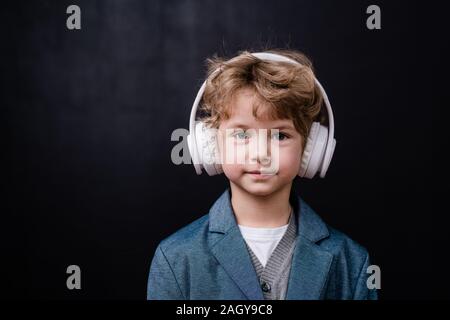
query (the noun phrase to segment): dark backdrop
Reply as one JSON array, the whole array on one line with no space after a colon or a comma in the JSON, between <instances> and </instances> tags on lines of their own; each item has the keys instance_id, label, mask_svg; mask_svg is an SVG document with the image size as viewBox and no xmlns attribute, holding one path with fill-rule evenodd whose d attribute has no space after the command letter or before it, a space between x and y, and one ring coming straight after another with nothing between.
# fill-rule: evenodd
<instances>
[{"instance_id":1,"label":"dark backdrop","mask_svg":"<svg viewBox=\"0 0 450 320\"><path fill-rule=\"evenodd\" d=\"M392 299L450 297L445 265L448 237L445 213L434 206L433 159L433 116L442 100L431 88L438 78L430 73L437 68L446 37L430 24L438 21L424 13L441 11L433 5L415 5L409 1L375 1L381 8L382 30L369 31L366 27L366 9L373 1L155 1L74 1L34 1L2 5L1 14L1 117L3 158L2 177L2 296L16 298L110 298L145 299L147 276L152 256L159 241L181 227L203 215L227 186L226 176L196 176L193 166L174 166L170 160L172 130L187 127L191 105L205 74L204 60L213 54L233 56L238 50L285 47L301 50L312 59L319 79L327 91L335 113L337 148L326 179L301 180L296 185L302 197L329 223L365 246L382 272L381 298ZM82 289L70 291L66 288L66 267L72 264L80 265L82 272ZM82 30L70 31L66 28L66 9L71 3L81 6Z\"/></svg>"}]
</instances>

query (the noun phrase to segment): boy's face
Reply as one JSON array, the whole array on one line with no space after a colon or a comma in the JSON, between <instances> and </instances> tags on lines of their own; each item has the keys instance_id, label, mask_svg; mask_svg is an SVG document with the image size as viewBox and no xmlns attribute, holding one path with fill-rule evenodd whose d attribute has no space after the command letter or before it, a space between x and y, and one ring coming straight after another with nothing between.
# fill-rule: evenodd
<instances>
[{"instance_id":1,"label":"boy's face","mask_svg":"<svg viewBox=\"0 0 450 320\"><path fill-rule=\"evenodd\" d=\"M218 142L223 171L231 183L248 192L255 195L269 195L292 183L299 171L302 151L302 136L296 131L292 119L271 120L268 116L267 110L271 106L264 104L258 108L258 120L252 115L252 108L255 101L254 92L247 88L239 90L235 97L230 118L222 121L218 129ZM251 171L259 171L264 174L252 174Z\"/></svg>"}]
</instances>

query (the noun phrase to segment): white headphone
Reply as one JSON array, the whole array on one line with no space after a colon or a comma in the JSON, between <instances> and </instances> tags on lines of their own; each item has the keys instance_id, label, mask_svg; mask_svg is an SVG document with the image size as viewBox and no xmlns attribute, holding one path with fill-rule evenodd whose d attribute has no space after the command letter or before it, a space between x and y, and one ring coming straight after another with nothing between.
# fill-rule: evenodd
<instances>
[{"instance_id":1,"label":"white headphone","mask_svg":"<svg viewBox=\"0 0 450 320\"><path fill-rule=\"evenodd\" d=\"M319 88L323 96L328 115L329 129L318 122L313 122L304 148L298 176L308 178L313 178L316 173L320 171L320 177L324 178L331 161L334 152L336 141L334 138L334 119L330 103L326 93L319 81L315 77L315 83ZM223 173L222 167L219 159L215 130L211 130L204 122L195 120L199 103L203 95L206 84L206 79L198 92L195 100L193 104L190 116L189 131L187 138L188 146L196 172L199 176L202 172L202 167L210 176ZM263 52L259 52L251 54L261 60L274 61L282 61L297 64L301 64L299 62L278 54ZM211 73L210 77L219 72L220 68Z\"/></svg>"}]
</instances>

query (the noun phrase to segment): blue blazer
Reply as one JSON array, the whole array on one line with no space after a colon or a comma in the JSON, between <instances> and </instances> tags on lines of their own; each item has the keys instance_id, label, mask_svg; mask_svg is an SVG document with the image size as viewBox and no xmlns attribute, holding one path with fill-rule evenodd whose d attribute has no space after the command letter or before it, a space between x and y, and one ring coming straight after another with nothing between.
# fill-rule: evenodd
<instances>
[{"instance_id":1,"label":"blue blazer","mask_svg":"<svg viewBox=\"0 0 450 320\"><path fill-rule=\"evenodd\" d=\"M161 241L157 248L151 263L147 287L147 299L152 300L170 299L179 300L242 300L265 300L254 268L243 238L238 227L231 204L231 192L229 186L212 206L208 213ZM311 299L377 299L376 289L368 290L366 283L368 277L367 268L370 264L367 251L361 246L342 233L328 226L293 190L289 199L296 215L297 227L296 247L293 254L286 297L287 300Z\"/></svg>"}]
</instances>

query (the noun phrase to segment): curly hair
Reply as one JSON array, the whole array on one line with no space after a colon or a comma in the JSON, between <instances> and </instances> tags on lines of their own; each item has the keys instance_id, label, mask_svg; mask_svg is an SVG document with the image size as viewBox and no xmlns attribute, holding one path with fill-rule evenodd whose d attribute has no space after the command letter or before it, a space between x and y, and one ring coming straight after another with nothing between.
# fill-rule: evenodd
<instances>
[{"instance_id":1,"label":"curly hair","mask_svg":"<svg viewBox=\"0 0 450 320\"><path fill-rule=\"evenodd\" d=\"M258 119L258 108L261 103L268 103L270 107L269 119L292 119L294 126L303 138L307 137L313 121L318 121L323 123L326 119L321 107L323 100L321 92L314 80L315 76L311 60L304 54L298 51L283 49L273 49L264 51L285 56L299 62L300 65L284 62L262 60L254 56L248 50L240 51L236 57L228 59L216 55L206 60L207 70L207 77L205 89L199 108L203 114L202 119L209 127L218 128L221 121L229 118L232 106L231 102L238 91L244 88L248 88L254 91L257 103L253 105L252 113L254 117ZM302 139L304 148L307 139ZM218 69L220 69L214 76L213 73Z\"/></svg>"}]
</instances>

